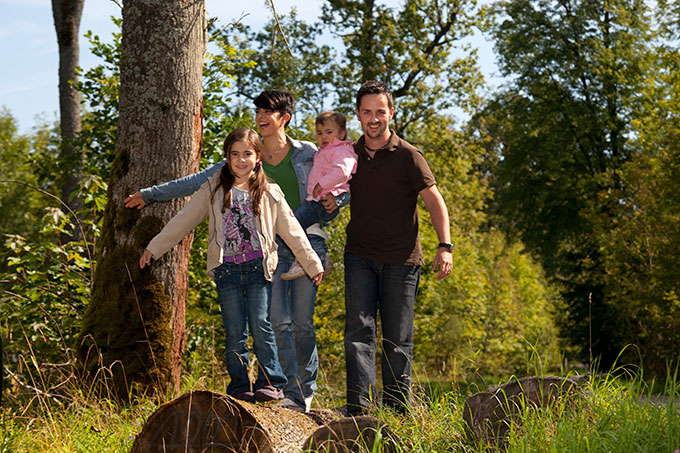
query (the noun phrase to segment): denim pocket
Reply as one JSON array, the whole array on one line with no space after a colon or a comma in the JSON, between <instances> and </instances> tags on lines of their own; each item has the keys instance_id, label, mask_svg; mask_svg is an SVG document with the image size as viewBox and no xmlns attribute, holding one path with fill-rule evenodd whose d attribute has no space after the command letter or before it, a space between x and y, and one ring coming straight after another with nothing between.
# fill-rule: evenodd
<instances>
[{"instance_id":1,"label":"denim pocket","mask_svg":"<svg viewBox=\"0 0 680 453\"><path fill-rule=\"evenodd\" d=\"M249 262L248 261L248 266L247 270L250 272L257 273L263 273L264 271L263 262L263 258L259 259L256 259Z\"/></svg>"},{"instance_id":2,"label":"denim pocket","mask_svg":"<svg viewBox=\"0 0 680 453\"><path fill-rule=\"evenodd\" d=\"M219 281L229 277L231 275L232 271L227 263L224 263L218 267L214 270L214 280L216 283Z\"/></svg>"}]
</instances>

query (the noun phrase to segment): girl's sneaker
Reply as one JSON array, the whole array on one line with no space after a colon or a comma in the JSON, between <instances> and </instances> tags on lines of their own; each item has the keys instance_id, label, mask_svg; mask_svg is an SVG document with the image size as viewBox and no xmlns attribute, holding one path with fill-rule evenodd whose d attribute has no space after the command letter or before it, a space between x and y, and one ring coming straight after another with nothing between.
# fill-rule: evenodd
<instances>
[{"instance_id":1,"label":"girl's sneaker","mask_svg":"<svg viewBox=\"0 0 680 453\"><path fill-rule=\"evenodd\" d=\"M291 266L288 272L282 274L281 277L282 280L291 280L296 279L305 275L305 272L296 259Z\"/></svg>"},{"instance_id":2,"label":"girl's sneaker","mask_svg":"<svg viewBox=\"0 0 680 453\"><path fill-rule=\"evenodd\" d=\"M282 400L284 397L282 389L278 389L271 385L266 385L254 391L255 400L259 402L263 402L277 400Z\"/></svg>"},{"instance_id":3,"label":"girl's sneaker","mask_svg":"<svg viewBox=\"0 0 680 453\"><path fill-rule=\"evenodd\" d=\"M236 399L248 402L253 403L256 401L254 393L250 391L246 390L236 393L234 396Z\"/></svg>"}]
</instances>

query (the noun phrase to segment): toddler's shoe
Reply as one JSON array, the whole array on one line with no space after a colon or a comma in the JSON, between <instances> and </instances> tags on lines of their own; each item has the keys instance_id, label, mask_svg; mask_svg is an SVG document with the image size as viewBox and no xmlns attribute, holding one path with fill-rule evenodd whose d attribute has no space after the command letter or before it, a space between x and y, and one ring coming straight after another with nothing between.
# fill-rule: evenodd
<instances>
[{"instance_id":1,"label":"toddler's shoe","mask_svg":"<svg viewBox=\"0 0 680 453\"><path fill-rule=\"evenodd\" d=\"M288 272L282 274L281 277L282 280L291 280L296 279L305 275L305 272L296 259L291 266Z\"/></svg>"},{"instance_id":2,"label":"toddler's shoe","mask_svg":"<svg viewBox=\"0 0 680 453\"><path fill-rule=\"evenodd\" d=\"M271 385L266 385L256 390L254 396L256 401L260 402L264 402L276 400L281 400L284 398L282 389L278 389Z\"/></svg>"}]
</instances>

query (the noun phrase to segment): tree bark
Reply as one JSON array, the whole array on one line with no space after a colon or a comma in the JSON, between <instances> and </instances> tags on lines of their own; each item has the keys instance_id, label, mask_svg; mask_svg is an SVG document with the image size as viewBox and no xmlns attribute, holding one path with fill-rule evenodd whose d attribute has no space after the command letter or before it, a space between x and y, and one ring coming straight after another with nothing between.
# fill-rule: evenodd
<instances>
[{"instance_id":1,"label":"tree bark","mask_svg":"<svg viewBox=\"0 0 680 453\"><path fill-rule=\"evenodd\" d=\"M125 397L137 385L162 391L174 386L175 394L179 391L181 364L185 341L185 316L188 258L193 235L189 235L170 252L141 271L138 263L143 249L169 219L183 207L185 200L153 204L140 211L123 207L123 198L139 188L167 181L197 171L201 149L202 127L202 68L207 39L204 2L189 0L125 0L123 7L121 76L118 135L115 160L112 168L99 257L91 301L85 316L80 353L90 371L109 370L118 395Z\"/></svg>"},{"instance_id":2,"label":"tree bark","mask_svg":"<svg viewBox=\"0 0 680 453\"><path fill-rule=\"evenodd\" d=\"M60 162L65 164L65 171L60 189L62 199L74 213L82 207L82 201L77 197L70 199L71 194L78 187L82 165L82 154L74 144L81 130L80 103L80 94L75 85L77 78L76 70L79 60L79 44L78 37L83 8L84 0L52 0L52 9L59 51L59 95L61 146L60 153ZM80 235L76 227L71 236L62 239L78 239Z\"/></svg>"}]
</instances>

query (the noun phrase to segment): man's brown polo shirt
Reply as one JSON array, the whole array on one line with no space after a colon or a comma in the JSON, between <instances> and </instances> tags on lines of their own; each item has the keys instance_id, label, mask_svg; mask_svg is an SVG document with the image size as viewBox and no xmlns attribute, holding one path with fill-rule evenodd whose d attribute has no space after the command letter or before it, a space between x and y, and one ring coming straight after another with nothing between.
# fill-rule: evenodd
<instances>
[{"instance_id":1,"label":"man's brown polo shirt","mask_svg":"<svg viewBox=\"0 0 680 453\"><path fill-rule=\"evenodd\" d=\"M421 265L423 261L419 238L417 201L419 192L435 184L435 179L425 159L419 150L400 138L392 131L389 141L370 158L364 147L365 143L363 135L353 147L358 156L357 170L350 181L350 204L351 218L346 230L347 234L346 252L381 263L394 264Z\"/></svg>"}]
</instances>

